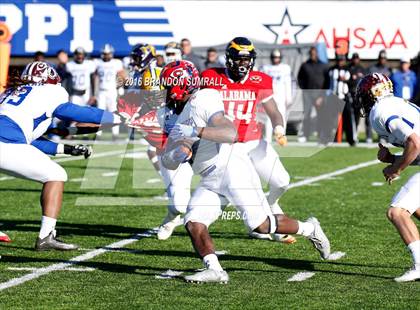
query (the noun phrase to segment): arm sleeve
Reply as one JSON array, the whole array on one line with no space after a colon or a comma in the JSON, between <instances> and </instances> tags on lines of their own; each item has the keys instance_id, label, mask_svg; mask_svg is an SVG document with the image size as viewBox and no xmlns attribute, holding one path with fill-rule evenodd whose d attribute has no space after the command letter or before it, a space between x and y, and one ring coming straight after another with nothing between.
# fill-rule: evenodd
<instances>
[{"instance_id":1,"label":"arm sleeve","mask_svg":"<svg viewBox=\"0 0 420 310\"><path fill-rule=\"evenodd\" d=\"M58 143L51 141L42 137L41 137L36 140L32 141L31 145L32 145L44 153L50 155L56 155Z\"/></svg>"},{"instance_id":2,"label":"arm sleeve","mask_svg":"<svg viewBox=\"0 0 420 310\"><path fill-rule=\"evenodd\" d=\"M93 107L84 107L68 102L58 106L53 112L53 116L66 121L72 121L90 123L101 124L114 124L114 114L110 112L100 109Z\"/></svg>"}]
</instances>

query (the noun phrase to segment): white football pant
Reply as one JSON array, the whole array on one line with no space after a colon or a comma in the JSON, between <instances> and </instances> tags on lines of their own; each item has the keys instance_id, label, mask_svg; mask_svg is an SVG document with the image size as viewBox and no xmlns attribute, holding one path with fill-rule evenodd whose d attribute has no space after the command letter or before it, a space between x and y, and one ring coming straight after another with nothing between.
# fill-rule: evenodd
<instances>
[{"instance_id":1,"label":"white football pant","mask_svg":"<svg viewBox=\"0 0 420 310\"><path fill-rule=\"evenodd\" d=\"M200 183L194 192L188 205L187 212L185 216L184 223L193 222L198 222L208 226L212 224L221 214L228 201L240 211L243 221L250 231L254 230L264 222L272 214L259 180L258 176L248 156L242 152L236 152L231 145L225 144L221 144L221 148L219 153L218 162L212 167L207 168L208 174L202 173L202 177Z\"/></svg>"},{"instance_id":2,"label":"white football pant","mask_svg":"<svg viewBox=\"0 0 420 310\"><path fill-rule=\"evenodd\" d=\"M0 171L10 175L43 183L51 181L67 181L67 174L65 170L48 156L34 146L26 144L18 144L4 143L0 142Z\"/></svg>"},{"instance_id":3,"label":"white football pant","mask_svg":"<svg viewBox=\"0 0 420 310\"><path fill-rule=\"evenodd\" d=\"M177 170L169 170L165 168L162 164L160 155L158 156L160 169L163 180L166 187L167 194L169 199L168 211L174 215L181 214L185 214L191 195L191 183L193 175L192 169L189 163L184 163L179 166Z\"/></svg>"},{"instance_id":4,"label":"white football pant","mask_svg":"<svg viewBox=\"0 0 420 310\"><path fill-rule=\"evenodd\" d=\"M269 193L267 198L269 205L275 204L281 195L286 191L290 181L290 177L288 173L281 162L277 152L276 152L271 144L263 140L256 140L243 143L239 143L235 144L235 148L241 150L245 153L248 154L257 173L260 178L269 185Z\"/></svg>"},{"instance_id":5,"label":"white football pant","mask_svg":"<svg viewBox=\"0 0 420 310\"><path fill-rule=\"evenodd\" d=\"M418 172L411 176L407 182L395 195L392 199L391 207L395 207L404 209L413 214L416 210L420 208L420 172Z\"/></svg>"}]
</instances>

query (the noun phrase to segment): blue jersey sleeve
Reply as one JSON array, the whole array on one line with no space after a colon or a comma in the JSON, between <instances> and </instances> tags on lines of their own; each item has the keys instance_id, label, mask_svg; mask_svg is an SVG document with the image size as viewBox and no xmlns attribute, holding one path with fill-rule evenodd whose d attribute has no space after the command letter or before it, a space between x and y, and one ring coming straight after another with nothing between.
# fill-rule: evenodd
<instances>
[{"instance_id":1,"label":"blue jersey sleeve","mask_svg":"<svg viewBox=\"0 0 420 310\"><path fill-rule=\"evenodd\" d=\"M114 121L114 114L110 112L100 109L93 107L82 107L72 103L68 102L60 105L53 111L53 116L66 121L72 121L90 123L101 124L112 124Z\"/></svg>"},{"instance_id":2,"label":"blue jersey sleeve","mask_svg":"<svg viewBox=\"0 0 420 310\"><path fill-rule=\"evenodd\" d=\"M58 143L56 143L42 137L41 137L36 140L32 141L31 145L32 145L43 152L44 153L50 155L56 155Z\"/></svg>"}]
</instances>

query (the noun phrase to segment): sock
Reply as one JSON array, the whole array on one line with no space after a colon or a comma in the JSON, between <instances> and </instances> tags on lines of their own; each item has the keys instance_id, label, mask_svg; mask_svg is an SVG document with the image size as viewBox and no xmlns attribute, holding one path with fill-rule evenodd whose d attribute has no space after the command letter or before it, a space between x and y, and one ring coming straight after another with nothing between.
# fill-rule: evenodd
<instances>
[{"instance_id":1,"label":"sock","mask_svg":"<svg viewBox=\"0 0 420 310\"><path fill-rule=\"evenodd\" d=\"M296 234L298 235L302 235L306 237L310 236L313 232L314 230L314 226L313 224L308 222L304 222L298 221L298 231Z\"/></svg>"},{"instance_id":2,"label":"sock","mask_svg":"<svg viewBox=\"0 0 420 310\"><path fill-rule=\"evenodd\" d=\"M223 271L223 269L220 264L218 260L218 257L214 254L209 254L205 256L204 255L203 260L204 264L207 269L212 269L218 271Z\"/></svg>"},{"instance_id":3,"label":"sock","mask_svg":"<svg viewBox=\"0 0 420 310\"><path fill-rule=\"evenodd\" d=\"M54 231L57 220L53 218L45 216L42 216L40 233L39 234L39 238L42 239L46 237L53 231Z\"/></svg>"},{"instance_id":4,"label":"sock","mask_svg":"<svg viewBox=\"0 0 420 310\"><path fill-rule=\"evenodd\" d=\"M411 243L407 246L409 250L411 253L414 264L417 267L415 268L420 268L420 240L417 240Z\"/></svg>"}]
</instances>

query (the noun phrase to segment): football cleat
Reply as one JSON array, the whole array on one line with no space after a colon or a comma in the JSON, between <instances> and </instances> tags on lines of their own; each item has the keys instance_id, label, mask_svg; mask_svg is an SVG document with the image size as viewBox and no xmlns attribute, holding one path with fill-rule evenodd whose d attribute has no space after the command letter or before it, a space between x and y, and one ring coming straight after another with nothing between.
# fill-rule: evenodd
<instances>
[{"instance_id":1,"label":"football cleat","mask_svg":"<svg viewBox=\"0 0 420 310\"><path fill-rule=\"evenodd\" d=\"M272 235L274 240L283 243L288 244L292 244L296 242L297 240L294 236L285 234L274 234Z\"/></svg>"},{"instance_id":2,"label":"football cleat","mask_svg":"<svg viewBox=\"0 0 420 310\"><path fill-rule=\"evenodd\" d=\"M206 269L204 270L196 273L192 275L185 276L184 278L186 282L193 283L216 283L227 284L229 280L229 277L226 271L222 270L223 271L219 271L211 269Z\"/></svg>"},{"instance_id":3,"label":"football cleat","mask_svg":"<svg viewBox=\"0 0 420 310\"><path fill-rule=\"evenodd\" d=\"M11 242L11 240L8 235L2 232L0 232L0 242Z\"/></svg>"},{"instance_id":4,"label":"football cleat","mask_svg":"<svg viewBox=\"0 0 420 310\"><path fill-rule=\"evenodd\" d=\"M407 282L414 281L420 279L420 265L419 267L413 266L411 269L406 272L401 276L394 279L395 281L400 283L403 282Z\"/></svg>"},{"instance_id":5,"label":"football cleat","mask_svg":"<svg viewBox=\"0 0 420 310\"><path fill-rule=\"evenodd\" d=\"M163 223L159 228L157 232L157 236L158 240L167 240L172 234L176 227L177 227L183 224L183 220L180 215L176 215L174 219L172 214L168 213L168 214Z\"/></svg>"},{"instance_id":6,"label":"football cleat","mask_svg":"<svg viewBox=\"0 0 420 310\"><path fill-rule=\"evenodd\" d=\"M38 238L35 245L35 250L37 251L41 251L58 250L62 251L77 250L78 246L73 244L65 243L55 238L54 233L55 232L51 232L48 236L42 239Z\"/></svg>"},{"instance_id":7,"label":"football cleat","mask_svg":"<svg viewBox=\"0 0 420 310\"><path fill-rule=\"evenodd\" d=\"M318 220L314 217L312 217L307 219L307 222L312 223L314 226L314 230L310 236L307 238L309 239L320 254L322 259L326 259L329 257L330 253L330 243L327 237L323 231Z\"/></svg>"}]
</instances>

